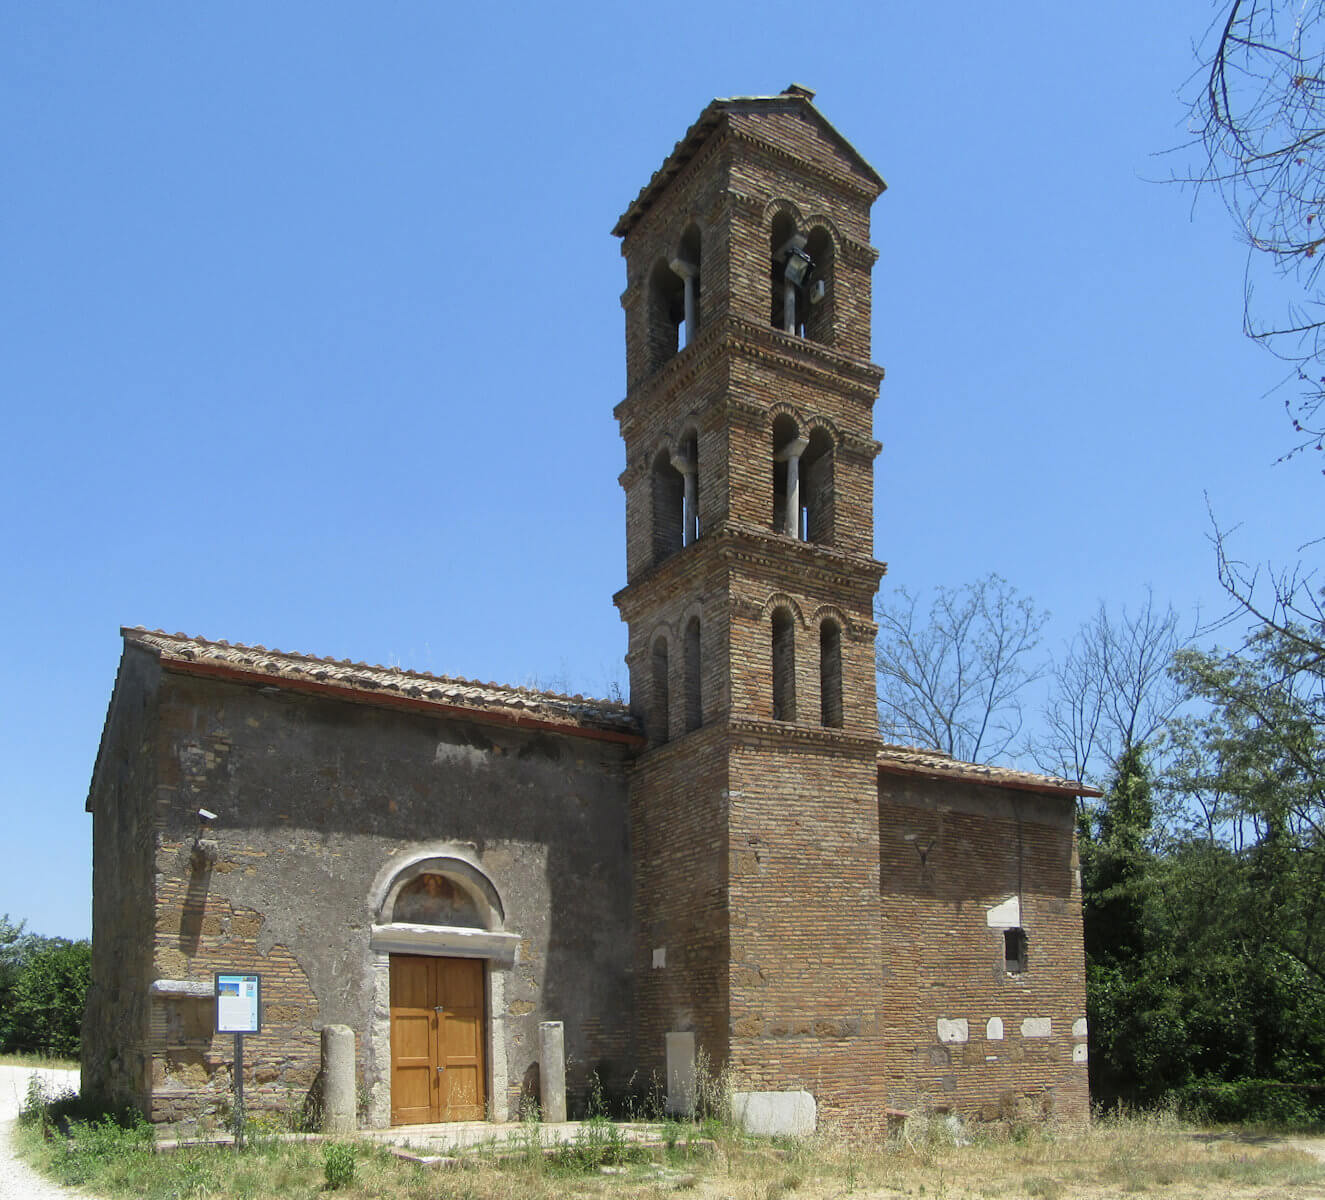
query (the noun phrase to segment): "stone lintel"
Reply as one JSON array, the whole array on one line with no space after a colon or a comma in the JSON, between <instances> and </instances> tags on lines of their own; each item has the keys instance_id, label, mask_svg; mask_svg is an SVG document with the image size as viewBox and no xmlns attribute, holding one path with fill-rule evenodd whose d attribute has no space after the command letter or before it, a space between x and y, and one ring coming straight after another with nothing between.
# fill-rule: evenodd
<instances>
[{"instance_id":1,"label":"stone lintel","mask_svg":"<svg viewBox=\"0 0 1325 1200\"><path fill-rule=\"evenodd\" d=\"M480 958L491 960L496 967L514 967L521 936L515 933L492 931L474 928L392 923L372 926L370 945L376 953L397 953L435 956Z\"/></svg>"}]
</instances>

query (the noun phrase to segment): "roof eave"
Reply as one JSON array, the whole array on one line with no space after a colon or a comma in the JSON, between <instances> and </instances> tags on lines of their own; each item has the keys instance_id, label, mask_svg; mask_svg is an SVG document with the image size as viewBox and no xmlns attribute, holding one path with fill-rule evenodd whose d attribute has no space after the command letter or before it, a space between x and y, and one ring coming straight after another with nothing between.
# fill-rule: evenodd
<instances>
[{"instance_id":1,"label":"roof eave","mask_svg":"<svg viewBox=\"0 0 1325 1200\"><path fill-rule=\"evenodd\" d=\"M641 746L646 742L642 735L628 731L555 721L505 709L484 709L432 699L404 696L383 692L371 692L345 684L275 675L263 671L234 665L183 659L158 652L162 669L174 673L221 680L343 700L375 707L426 713L438 716L455 717L529 730L547 731L570 736L631 746Z\"/></svg>"},{"instance_id":2,"label":"roof eave","mask_svg":"<svg viewBox=\"0 0 1325 1200\"><path fill-rule=\"evenodd\" d=\"M618 220L612 230L613 235L624 238L652 204L657 196L698 152L700 148L718 128L726 114L742 106L798 108L809 113L839 147L876 186L880 195L888 186L881 176L846 137L820 112L802 91L791 91L773 96L717 98L708 104Z\"/></svg>"},{"instance_id":3,"label":"roof eave","mask_svg":"<svg viewBox=\"0 0 1325 1200\"><path fill-rule=\"evenodd\" d=\"M950 782L1030 792L1064 798L1090 797L1097 798L1103 796L1102 792L1085 784L1068 781L1039 780L1025 777L998 777L976 774L963 774L921 764L892 762L880 760L877 765L880 773L924 778L928 780Z\"/></svg>"}]
</instances>

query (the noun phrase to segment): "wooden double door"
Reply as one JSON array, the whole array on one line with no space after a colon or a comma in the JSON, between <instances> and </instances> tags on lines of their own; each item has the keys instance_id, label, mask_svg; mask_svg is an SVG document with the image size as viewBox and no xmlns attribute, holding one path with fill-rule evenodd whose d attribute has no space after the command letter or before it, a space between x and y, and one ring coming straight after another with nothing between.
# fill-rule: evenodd
<instances>
[{"instance_id":1,"label":"wooden double door","mask_svg":"<svg viewBox=\"0 0 1325 1200\"><path fill-rule=\"evenodd\" d=\"M484 965L483 960L401 955L390 956L391 1120L396 1125L485 1119L484 1018Z\"/></svg>"}]
</instances>

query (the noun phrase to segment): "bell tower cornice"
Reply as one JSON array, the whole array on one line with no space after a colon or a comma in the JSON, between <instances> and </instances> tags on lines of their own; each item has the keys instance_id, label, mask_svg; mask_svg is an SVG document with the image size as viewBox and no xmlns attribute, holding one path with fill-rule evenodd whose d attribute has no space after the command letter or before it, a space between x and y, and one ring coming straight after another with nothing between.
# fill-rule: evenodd
<instances>
[{"instance_id":1,"label":"bell tower cornice","mask_svg":"<svg viewBox=\"0 0 1325 1200\"><path fill-rule=\"evenodd\" d=\"M694 344L668 361L659 371L631 389L613 410L618 421L626 421L635 407L655 408L672 395L688 391L716 362L743 359L764 363L778 370L810 375L815 381L845 397L872 406L885 375L884 367L734 315L702 331Z\"/></svg>"},{"instance_id":2,"label":"bell tower cornice","mask_svg":"<svg viewBox=\"0 0 1325 1200\"><path fill-rule=\"evenodd\" d=\"M888 565L869 557L800 541L759 528L732 523L711 531L681 554L671 556L639 576L612 596L624 620L629 622L668 595L713 575L713 568L719 566L724 587L738 576L748 581L749 594L758 594L760 579L768 583L767 594L778 591L781 585L801 586L812 584L821 592L841 591L855 598L873 596ZM872 618L856 614L843 616L843 623L854 636L873 638L876 626ZM739 610L749 615L760 615L762 599L753 610L747 605Z\"/></svg>"}]
</instances>

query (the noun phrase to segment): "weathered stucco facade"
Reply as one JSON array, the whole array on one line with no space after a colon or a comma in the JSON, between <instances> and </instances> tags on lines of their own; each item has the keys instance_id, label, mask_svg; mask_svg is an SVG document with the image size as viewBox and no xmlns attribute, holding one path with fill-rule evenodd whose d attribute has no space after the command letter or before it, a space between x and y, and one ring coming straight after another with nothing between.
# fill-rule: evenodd
<instances>
[{"instance_id":1,"label":"weathered stucco facade","mask_svg":"<svg viewBox=\"0 0 1325 1200\"><path fill-rule=\"evenodd\" d=\"M1071 783L880 744L875 711L872 604L884 566L873 558L873 406L883 374L870 360L870 209L884 183L795 87L778 96L713 102L616 225L626 261L627 394L616 410L625 444L626 585L615 598L629 630L630 707L129 629L88 801L94 822L94 968L84 1047L86 1084L172 1123L217 1116L229 1101L231 1040L213 1035L212 972L261 971L267 1024L246 1046L248 1104L290 1110L316 1094L321 1027L347 1024L356 1034L362 1120L377 1126L474 1113L508 1120L537 1089L538 1024L563 1021L572 1109L596 1079L609 1096L685 1068L665 1048L701 1050L741 1094L810 1094L822 1117L865 1128L918 1105L992 1117L1029 1112L1083 1115L1087 1109L1082 946Z\"/></svg>"},{"instance_id":2,"label":"weathered stucco facade","mask_svg":"<svg viewBox=\"0 0 1325 1200\"><path fill-rule=\"evenodd\" d=\"M635 737L624 712L605 709L581 725L573 705L501 690L418 685L403 675L126 630L126 649L103 745L118 747L133 733L136 753L98 764L90 805L94 813L94 983L89 1013L88 1084L149 1106L153 1120L178 1120L229 1101L231 1039L212 1036L211 971L262 971L265 1032L249 1040L249 1105L286 1107L308 1093L318 1069L318 1028L343 1023L357 1031L367 1113L376 1125L389 1123L389 952L411 946L384 908L394 882L425 864L495 898L483 923L496 938L452 949L488 962L490 1109L499 1118L514 1111L536 1056L538 1020L565 1019L573 1084L597 1069L609 1087L627 1067L630 1036L631 907L625 765Z\"/></svg>"}]
</instances>

